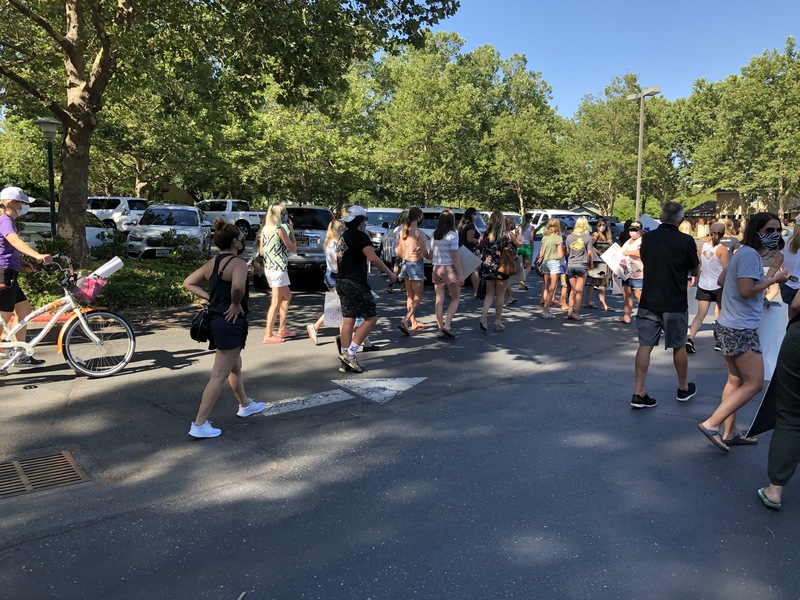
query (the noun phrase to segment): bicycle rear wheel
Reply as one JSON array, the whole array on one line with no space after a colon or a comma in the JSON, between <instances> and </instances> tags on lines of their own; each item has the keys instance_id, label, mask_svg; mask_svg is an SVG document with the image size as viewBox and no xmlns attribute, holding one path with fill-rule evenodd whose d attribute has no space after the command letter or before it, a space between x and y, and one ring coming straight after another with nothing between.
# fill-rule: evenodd
<instances>
[{"instance_id":1,"label":"bicycle rear wheel","mask_svg":"<svg viewBox=\"0 0 800 600\"><path fill-rule=\"evenodd\" d=\"M108 311L92 311L83 315L91 331L101 342L96 342L90 338L79 320L75 320L70 326L64 337L63 348L65 359L76 372L94 378L106 377L118 373L130 362L135 348L135 337L131 328L123 318Z\"/></svg>"}]
</instances>

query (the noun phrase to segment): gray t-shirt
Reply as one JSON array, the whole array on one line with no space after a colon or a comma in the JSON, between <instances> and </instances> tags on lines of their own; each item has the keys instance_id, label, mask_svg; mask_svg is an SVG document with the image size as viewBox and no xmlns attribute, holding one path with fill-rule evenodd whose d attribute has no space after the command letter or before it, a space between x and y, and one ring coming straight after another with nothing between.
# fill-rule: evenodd
<instances>
[{"instance_id":1,"label":"gray t-shirt","mask_svg":"<svg viewBox=\"0 0 800 600\"><path fill-rule=\"evenodd\" d=\"M763 313L763 294L759 293L751 298L746 299L740 296L738 289L738 279L748 278L760 283L765 279L760 254L751 247L743 245L730 259L727 268L724 282L720 313L717 322L726 327L736 329L757 329Z\"/></svg>"},{"instance_id":2,"label":"gray t-shirt","mask_svg":"<svg viewBox=\"0 0 800 600\"><path fill-rule=\"evenodd\" d=\"M572 233L566 237L566 244L569 254L567 267L580 268L588 268L589 253L592 247L592 243L591 236L587 234L578 234Z\"/></svg>"}]
</instances>

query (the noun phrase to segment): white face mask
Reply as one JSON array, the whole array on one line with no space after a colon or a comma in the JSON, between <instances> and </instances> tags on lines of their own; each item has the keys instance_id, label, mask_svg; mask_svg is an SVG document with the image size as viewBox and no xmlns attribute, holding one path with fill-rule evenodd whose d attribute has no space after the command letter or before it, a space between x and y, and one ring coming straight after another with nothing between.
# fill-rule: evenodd
<instances>
[{"instance_id":1,"label":"white face mask","mask_svg":"<svg viewBox=\"0 0 800 600\"><path fill-rule=\"evenodd\" d=\"M25 215L28 212L29 208L29 204L26 203L19 207L17 211L19 216Z\"/></svg>"}]
</instances>

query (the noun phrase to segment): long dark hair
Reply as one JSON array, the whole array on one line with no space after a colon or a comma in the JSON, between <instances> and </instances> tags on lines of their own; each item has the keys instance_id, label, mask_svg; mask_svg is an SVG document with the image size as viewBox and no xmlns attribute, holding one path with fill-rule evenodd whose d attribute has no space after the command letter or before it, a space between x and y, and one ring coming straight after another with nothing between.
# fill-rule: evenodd
<instances>
[{"instance_id":1,"label":"long dark hair","mask_svg":"<svg viewBox=\"0 0 800 600\"><path fill-rule=\"evenodd\" d=\"M745 227L742 239L742 244L750 247L756 250L760 250L762 246L760 239L759 232L769 221L775 220L780 223L780 219L776 214L768 212L760 212L751 216L748 220ZM782 249L785 244L781 238L779 242L779 248Z\"/></svg>"},{"instance_id":2,"label":"long dark hair","mask_svg":"<svg viewBox=\"0 0 800 600\"><path fill-rule=\"evenodd\" d=\"M455 229L455 218L453 213L449 210L445 210L439 215L437 225L432 237L437 240L442 240L446 234Z\"/></svg>"},{"instance_id":3,"label":"long dark hair","mask_svg":"<svg viewBox=\"0 0 800 600\"><path fill-rule=\"evenodd\" d=\"M459 232L468 224L473 222L475 214L478 212L476 208L470 206L464 213L458 225L458 230Z\"/></svg>"}]
</instances>

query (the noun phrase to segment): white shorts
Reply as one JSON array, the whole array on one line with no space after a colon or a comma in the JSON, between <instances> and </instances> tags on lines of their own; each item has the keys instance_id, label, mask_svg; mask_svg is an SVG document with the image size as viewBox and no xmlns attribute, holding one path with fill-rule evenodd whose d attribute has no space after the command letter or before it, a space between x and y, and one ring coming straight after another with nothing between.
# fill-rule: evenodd
<instances>
[{"instance_id":1,"label":"white shorts","mask_svg":"<svg viewBox=\"0 0 800 600\"><path fill-rule=\"evenodd\" d=\"M287 271L281 270L266 270L265 272L270 288L288 287L290 284L290 280Z\"/></svg>"}]
</instances>

